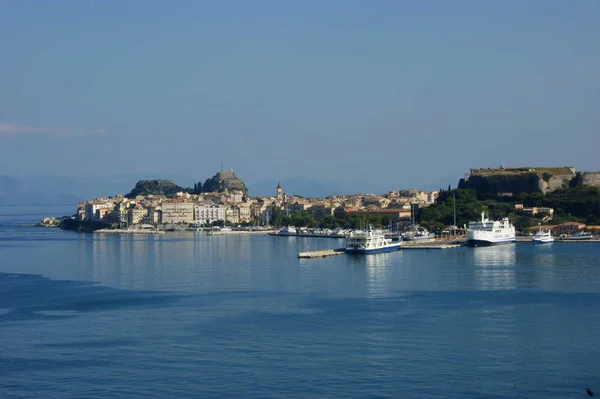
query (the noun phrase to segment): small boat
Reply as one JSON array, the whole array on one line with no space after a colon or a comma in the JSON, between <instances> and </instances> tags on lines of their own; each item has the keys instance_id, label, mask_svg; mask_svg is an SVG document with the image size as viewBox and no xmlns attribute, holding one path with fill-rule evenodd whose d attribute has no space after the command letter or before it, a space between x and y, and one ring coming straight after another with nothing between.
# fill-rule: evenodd
<instances>
[{"instance_id":1,"label":"small boat","mask_svg":"<svg viewBox=\"0 0 600 399\"><path fill-rule=\"evenodd\" d=\"M293 236L297 235L297 231L294 226L289 226L289 227L281 229L278 234L281 235L288 236L295 235Z\"/></svg>"},{"instance_id":2,"label":"small boat","mask_svg":"<svg viewBox=\"0 0 600 399\"><path fill-rule=\"evenodd\" d=\"M578 232L572 235L567 238L569 240L589 240L593 238L592 234L591 233L587 233L583 231L579 232Z\"/></svg>"},{"instance_id":3,"label":"small boat","mask_svg":"<svg viewBox=\"0 0 600 399\"><path fill-rule=\"evenodd\" d=\"M541 230L536 233L533 237L532 239L532 243L537 244L546 243L550 243L554 242L554 239L550 230L546 230Z\"/></svg>"},{"instance_id":4,"label":"small boat","mask_svg":"<svg viewBox=\"0 0 600 399\"><path fill-rule=\"evenodd\" d=\"M418 225L413 226L402 235L402 239L407 241L411 241L430 240L435 239L435 234L431 233L425 228Z\"/></svg>"},{"instance_id":5,"label":"small boat","mask_svg":"<svg viewBox=\"0 0 600 399\"><path fill-rule=\"evenodd\" d=\"M356 231L349 234L346 245L346 253L353 254L366 254L386 252L395 251L401 248L401 241L393 241L385 237L385 233L380 230L373 230L370 226L367 231Z\"/></svg>"}]
</instances>

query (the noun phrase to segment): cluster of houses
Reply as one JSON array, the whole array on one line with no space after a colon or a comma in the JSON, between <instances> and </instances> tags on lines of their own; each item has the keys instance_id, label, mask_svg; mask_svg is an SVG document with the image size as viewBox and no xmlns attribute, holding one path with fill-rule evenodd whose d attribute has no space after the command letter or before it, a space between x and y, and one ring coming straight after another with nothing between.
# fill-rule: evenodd
<instances>
[{"instance_id":1,"label":"cluster of houses","mask_svg":"<svg viewBox=\"0 0 600 399\"><path fill-rule=\"evenodd\" d=\"M359 194L344 196L334 196L323 198L307 198L286 195L279 183L275 196L269 197L260 196L254 197L246 197L242 191L230 191L198 194L178 193L173 199L160 195L150 195L128 198L121 195L107 198L100 198L79 203L77 207L76 220L83 222L99 222L118 226L180 224L200 226L219 224L233 224L254 223L262 225L272 224L275 209L281 210L282 216L291 216L300 212L306 212L316 220L331 216L342 218L349 214L362 214L390 216L393 221L410 220L419 206L427 206L435 202L438 192L427 192L415 190L393 191L383 195Z\"/></svg>"},{"instance_id":2,"label":"cluster of houses","mask_svg":"<svg viewBox=\"0 0 600 399\"><path fill-rule=\"evenodd\" d=\"M556 225L552 225L546 224L532 227L526 230L532 234L540 230L551 230L553 235L558 236L567 235L567 236L586 230L592 232L596 232L600 231L600 226L588 225L578 222L567 222ZM540 219L540 223L548 223L553 219L554 213L554 209L549 207L525 207L521 204L516 203L515 208L516 210L526 215Z\"/></svg>"}]
</instances>

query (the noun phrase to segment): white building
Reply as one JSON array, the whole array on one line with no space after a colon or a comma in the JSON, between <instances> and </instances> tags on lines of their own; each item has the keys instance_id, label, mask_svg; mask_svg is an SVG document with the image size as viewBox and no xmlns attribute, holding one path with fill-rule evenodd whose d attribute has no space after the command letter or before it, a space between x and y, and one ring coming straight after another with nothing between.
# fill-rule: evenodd
<instances>
[{"instance_id":1,"label":"white building","mask_svg":"<svg viewBox=\"0 0 600 399\"><path fill-rule=\"evenodd\" d=\"M106 213L111 211L114 207L114 203L108 202L91 201L85 204L84 211L84 221L94 221L101 220L106 214Z\"/></svg>"},{"instance_id":2,"label":"white building","mask_svg":"<svg viewBox=\"0 0 600 399\"><path fill-rule=\"evenodd\" d=\"M218 221L226 221L226 212L224 207L219 205L208 205L202 204L194 206L194 211L195 223L201 225L206 225L211 224Z\"/></svg>"}]
</instances>

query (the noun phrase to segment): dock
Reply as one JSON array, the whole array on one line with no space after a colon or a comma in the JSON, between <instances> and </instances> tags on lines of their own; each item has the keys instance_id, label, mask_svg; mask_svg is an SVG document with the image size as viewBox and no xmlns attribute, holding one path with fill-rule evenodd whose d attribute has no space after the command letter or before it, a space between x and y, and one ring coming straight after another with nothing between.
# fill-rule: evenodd
<instances>
[{"instance_id":1,"label":"dock","mask_svg":"<svg viewBox=\"0 0 600 399\"><path fill-rule=\"evenodd\" d=\"M449 249L461 247L466 245L466 240L455 240L451 241L447 240L435 240L437 241L419 242L403 242L401 247L404 251L404 249Z\"/></svg>"},{"instance_id":2,"label":"dock","mask_svg":"<svg viewBox=\"0 0 600 399\"><path fill-rule=\"evenodd\" d=\"M161 230L139 229L101 229L99 230L95 230L94 233L115 234L149 234L153 235L158 234L165 234L165 231Z\"/></svg>"},{"instance_id":3,"label":"dock","mask_svg":"<svg viewBox=\"0 0 600 399\"><path fill-rule=\"evenodd\" d=\"M298 258L303 259L308 259L324 257L330 256L341 255L345 254L346 251L345 248L339 248L337 249L328 249L312 251L305 252L301 252L298 254Z\"/></svg>"}]
</instances>

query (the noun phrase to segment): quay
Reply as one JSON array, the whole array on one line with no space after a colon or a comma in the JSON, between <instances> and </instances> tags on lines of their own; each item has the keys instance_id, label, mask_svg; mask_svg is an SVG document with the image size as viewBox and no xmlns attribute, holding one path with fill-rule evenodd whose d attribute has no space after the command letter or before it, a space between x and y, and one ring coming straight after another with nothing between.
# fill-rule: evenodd
<instances>
[{"instance_id":1,"label":"quay","mask_svg":"<svg viewBox=\"0 0 600 399\"><path fill-rule=\"evenodd\" d=\"M236 235L257 234L267 234L271 235L273 231L267 230L258 230L254 231L242 230L232 230L230 231L210 231L206 234L209 235Z\"/></svg>"},{"instance_id":2,"label":"quay","mask_svg":"<svg viewBox=\"0 0 600 399\"><path fill-rule=\"evenodd\" d=\"M161 230L138 229L102 229L94 231L94 233L115 234L165 234L165 231Z\"/></svg>"},{"instance_id":3,"label":"quay","mask_svg":"<svg viewBox=\"0 0 600 399\"><path fill-rule=\"evenodd\" d=\"M276 231L272 231L267 234L274 236L289 237L303 237L324 238L328 238L339 239L346 238L345 236L341 236L328 234L312 233L306 233L286 234L282 234Z\"/></svg>"},{"instance_id":4,"label":"quay","mask_svg":"<svg viewBox=\"0 0 600 399\"><path fill-rule=\"evenodd\" d=\"M304 252L300 252L297 257L301 259L304 258L308 259L332 256L345 254L346 251L345 248L340 248L336 249L328 249L312 251Z\"/></svg>"},{"instance_id":5,"label":"quay","mask_svg":"<svg viewBox=\"0 0 600 399\"><path fill-rule=\"evenodd\" d=\"M600 243L600 239L596 238L581 240L565 238L555 238L554 242L565 243ZM532 236L517 236L516 238L516 242L528 242L528 243L532 242Z\"/></svg>"},{"instance_id":6,"label":"quay","mask_svg":"<svg viewBox=\"0 0 600 399\"><path fill-rule=\"evenodd\" d=\"M402 250L407 249L447 249L458 248L466 245L466 242L461 242L453 241L455 242L441 241L432 241L434 242L418 243L420 242L410 243L403 243L401 247Z\"/></svg>"}]
</instances>

